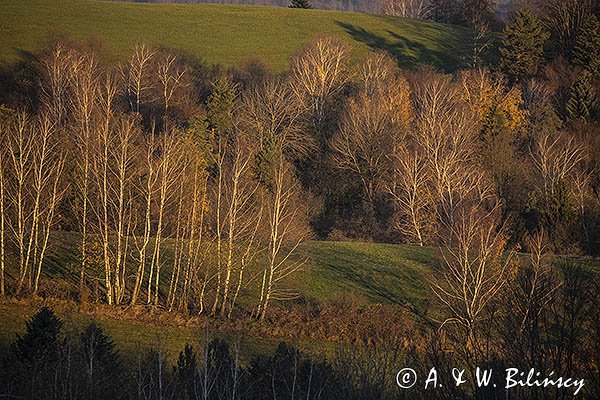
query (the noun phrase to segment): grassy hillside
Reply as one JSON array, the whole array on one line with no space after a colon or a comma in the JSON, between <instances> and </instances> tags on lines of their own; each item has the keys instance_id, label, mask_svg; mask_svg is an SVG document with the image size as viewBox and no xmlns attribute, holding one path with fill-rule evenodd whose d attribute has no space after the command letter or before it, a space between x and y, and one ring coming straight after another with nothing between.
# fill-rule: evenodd
<instances>
[{"instance_id":1,"label":"grassy hillside","mask_svg":"<svg viewBox=\"0 0 600 400\"><path fill-rule=\"evenodd\" d=\"M179 49L208 63L229 66L254 56L260 57L275 70L286 70L291 54L319 34L332 35L345 39L353 45L355 58L359 59L370 49L385 49L397 56L402 66L410 66L420 62L432 63L446 70L454 69L465 45L465 31L455 27L428 22L357 13L248 6L197 4L157 4L78 0L0 0L0 62L10 64L41 47L52 36L65 34L79 40L99 40L116 58L123 57L138 40Z\"/></svg>"},{"instance_id":2,"label":"grassy hillside","mask_svg":"<svg viewBox=\"0 0 600 400\"><path fill-rule=\"evenodd\" d=\"M302 247L300 256L307 259L303 272L298 272L288 284L304 297L318 302L350 298L361 302L394 304L422 309L430 295L426 282L432 268L428 266L436 250L400 245L335 242L309 242ZM203 324L202 320L195 317L187 321L174 314L155 314L141 306L136 309L115 309L101 306L97 309L57 300L19 302L12 299L0 303L0 353L15 339L15 335L24 332L25 322L33 316L43 304L50 304L66 323L65 329L79 331L94 320L111 335L124 355L132 356L138 353L140 349L161 346L174 358L187 342L198 345L204 341L204 333L197 327ZM52 295L53 291L76 289L78 282L77 262L75 253L78 241L78 234L61 233L53 238L53 250L49 255L44 269L45 293ZM271 353L280 340L269 336L259 337L244 336L241 340L242 351L246 356ZM294 343L306 351L320 353L325 349L332 352L334 347L322 341L316 342L307 339ZM218 334L232 343L240 339L237 335L227 333L229 328L226 323L218 328L211 323L209 329L220 329ZM169 267L165 266L163 284L168 285ZM168 259L170 250L168 242L164 247ZM8 274L14 276L16 271L9 269Z\"/></svg>"},{"instance_id":3,"label":"grassy hillside","mask_svg":"<svg viewBox=\"0 0 600 400\"><path fill-rule=\"evenodd\" d=\"M288 285L300 293L302 297L318 302L341 300L398 305L400 310L406 307L420 313L427 308L429 315L437 311L431 308L433 296L428 286L437 250L412 246L370 243L328 242L308 242L303 247L299 256L307 259L304 270L297 273ZM176 314L159 312L141 306L134 308L112 308L108 306L80 306L71 302L39 299L21 302L14 300L0 301L0 353L14 340L16 334L24 332L25 322L44 304L50 304L65 321L67 330L80 330L92 321L99 323L113 338L124 355L131 357L142 349L161 346L174 358L187 342L199 346L204 340L204 333L199 327L208 321L210 330L233 343L241 338L232 331L240 331L240 326L233 322L205 320L199 317L184 319ZM61 233L53 238L53 252L49 255L44 272L46 294L70 288L75 292L78 281L77 261L75 256L78 240L78 234ZM280 340L264 331L260 336L244 336L241 340L241 348L246 356L271 353ZM303 350L321 355L323 348L329 353L334 351L336 344L304 338L294 342ZM575 259L580 265L596 272L600 266L596 259ZM163 284L168 285L169 268L167 264L164 269ZM170 250L167 242L164 252L168 259ZM9 275L14 275L15 270L9 270ZM242 324L255 323L244 320Z\"/></svg>"},{"instance_id":4,"label":"grassy hillside","mask_svg":"<svg viewBox=\"0 0 600 400\"><path fill-rule=\"evenodd\" d=\"M405 305L418 308L424 305L430 294L427 281L431 273L431 262L435 255L436 249L402 245L370 243L328 242L306 242L299 251L297 256L307 260L302 269L287 284L305 298L321 301L336 300L350 296L362 302ZM51 296L54 290L63 291L76 291L79 280L79 263L76 252L80 241L78 233L62 233L53 235L51 250L47 255L42 276L44 293ZM168 239L163 245L164 265L161 275L162 292L167 293L170 279L173 247ZM256 300L253 288L249 288L243 302ZM260 273L261 264L253 267L249 272ZM16 276L16 271L10 268L6 271L9 276Z\"/></svg>"}]
</instances>

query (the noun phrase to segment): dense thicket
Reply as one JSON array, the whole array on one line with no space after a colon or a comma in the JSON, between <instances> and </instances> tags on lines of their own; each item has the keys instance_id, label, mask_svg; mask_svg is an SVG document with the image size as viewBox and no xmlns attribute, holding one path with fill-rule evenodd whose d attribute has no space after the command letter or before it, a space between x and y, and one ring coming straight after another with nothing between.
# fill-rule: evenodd
<instances>
[{"instance_id":1,"label":"dense thicket","mask_svg":"<svg viewBox=\"0 0 600 400\"><path fill-rule=\"evenodd\" d=\"M501 44L502 66L508 77L490 67L477 67L446 76L424 65L415 71L401 71L390 55L375 51L357 66L350 65L350 49L344 42L330 38L319 38L292 58L288 74L275 75L257 61L227 71L206 68L169 50L138 44L119 66L106 66L100 54L88 47L58 42L15 70L5 81L0 123L3 146L0 153L0 259L3 271L2 292L38 294L46 257L56 243L54 231L76 231L79 235L79 295L82 300L92 295L111 304L145 304L231 316L242 294L254 292L256 306L249 312L263 319L271 301L294 298L286 283L305 261L296 251L304 238L388 241L447 247L471 246L461 224L477 229L493 226L504 251L519 247L528 250L529 237L544 235L552 252L596 255L600 248L599 156L596 89L598 77L592 46L597 40L597 22L590 9L573 41L572 59L544 60L544 48L552 47L545 26L558 33L557 48L565 34L559 25L545 25L530 10L519 12Z\"/></svg>"}]
</instances>

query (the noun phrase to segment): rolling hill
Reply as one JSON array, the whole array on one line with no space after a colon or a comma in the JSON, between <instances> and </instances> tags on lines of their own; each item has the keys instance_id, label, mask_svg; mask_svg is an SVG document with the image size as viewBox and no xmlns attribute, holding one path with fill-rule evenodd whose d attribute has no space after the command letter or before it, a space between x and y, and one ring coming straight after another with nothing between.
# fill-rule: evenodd
<instances>
[{"instance_id":1,"label":"rolling hill","mask_svg":"<svg viewBox=\"0 0 600 400\"><path fill-rule=\"evenodd\" d=\"M356 61L364 56L369 49L385 49L396 56L401 67L411 67L418 63L430 63L450 72L456 68L466 45L467 32L462 28L430 22L348 12L233 5L132 3L86 0L0 0L0 62L9 65L40 49L52 37L64 35L80 41L97 41L111 55L118 59L125 56L136 42L141 40L153 45L160 45L178 49L191 56L209 63L230 66L248 58L259 57L277 72L285 70L292 55L307 42L320 35L330 35L342 38L352 44Z\"/></svg>"},{"instance_id":2,"label":"rolling hill","mask_svg":"<svg viewBox=\"0 0 600 400\"><path fill-rule=\"evenodd\" d=\"M317 302L357 302L364 305L386 304L414 310L423 310L431 297L427 282L433 271L429 265L435 256L436 249L403 245L339 242L306 242L300 250L299 256L307 259L304 269L296 273L288 285L300 294L301 299ZM118 348L126 356L134 355L141 348L164 346L171 356L176 356L186 343L200 344L205 340L200 328L204 322L196 316L183 318L175 313L157 312L143 306L133 309L129 307L111 308L111 306L79 305L71 301L59 300L64 295L77 290L79 275L76 252L79 236L74 233L53 234L53 251L48 255L43 272L44 290L43 296L58 296L58 298L18 299L0 300L0 353L6 349L18 334L23 334L26 322L44 305L51 305L65 322L67 331L80 330L94 320L113 337ZM280 339L271 335L253 336L243 335L241 345L247 355L268 354L275 348ZM335 349L332 343L301 338L292 340L296 345L305 350L317 354ZM238 325L209 320L209 327L232 343L241 337L232 331ZM168 286L169 268L165 268L163 282ZM17 271L11 268L6 272L13 278ZM165 255L172 251L169 244L165 243ZM246 318L244 324L250 323Z\"/></svg>"}]
</instances>

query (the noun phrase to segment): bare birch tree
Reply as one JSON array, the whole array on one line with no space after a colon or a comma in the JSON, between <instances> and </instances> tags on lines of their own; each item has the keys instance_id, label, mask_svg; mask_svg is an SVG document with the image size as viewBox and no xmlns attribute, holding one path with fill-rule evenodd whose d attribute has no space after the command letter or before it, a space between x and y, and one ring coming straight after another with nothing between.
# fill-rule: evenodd
<instances>
[{"instance_id":1,"label":"bare birch tree","mask_svg":"<svg viewBox=\"0 0 600 400\"><path fill-rule=\"evenodd\" d=\"M392 197L400 212L400 218L396 222L396 227L410 242L422 246L428 243L431 235L431 229L436 223L433 217L430 180L430 173L427 160L424 156L413 149L401 148L391 155L393 166L390 178L386 184L386 190Z\"/></svg>"},{"instance_id":2,"label":"bare birch tree","mask_svg":"<svg viewBox=\"0 0 600 400\"><path fill-rule=\"evenodd\" d=\"M535 167L541 179L542 187L539 189L547 196L554 193L557 188L558 183L563 182L573 177L579 166L586 156L586 151L584 146L576 142L574 138L562 134L552 135L548 133L541 133L535 140L530 152Z\"/></svg>"},{"instance_id":3,"label":"bare birch tree","mask_svg":"<svg viewBox=\"0 0 600 400\"><path fill-rule=\"evenodd\" d=\"M429 0L383 0L383 10L384 14L394 16L405 18L422 19L428 18L431 12L431 8Z\"/></svg>"},{"instance_id":4,"label":"bare birch tree","mask_svg":"<svg viewBox=\"0 0 600 400\"><path fill-rule=\"evenodd\" d=\"M130 301L132 305L136 303L141 290L146 272L147 254L152 232L152 208L156 191L156 187L158 180L158 169L156 164L157 142L155 132L151 132L145 136L143 142L143 161L141 164L144 173L139 174L138 191L142 198L144 214L143 215L143 231L140 237L134 230L134 242L137 249L137 255L138 267Z\"/></svg>"},{"instance_id":5,"label":"bare birch tree","mask_svg":"<svg viewBox=\"0 0 600 400\"><path fill-rule=\"evenodd\" d=\"M454 209L454 216L449 224L445 225L446 240L443 246L443 257L444 263L439 276L435 278L432 284L432 290L443 305L448 315L441 323L441 329L450 324L455 324L463 330L467 351L477 350L478 343L477 332L484 319L484 312L490 303L498 298L500 292L512 276L515 258L514 252L506 248L507 237L505 228L498 222L499 202L487 207L479 200L461 202L460 206Z\"/></svg>"},{"instance_id":6,"label":"bare birch tree","mask_svg":"<svg viewBox=\"0 0 600 400\"><path fill-rule=\"evenodd\" d=\"M126 88L126 93L130 106L131 111L139 113L142 105L147 99L149 92L153 85L150 79L151 69L151 62L157 52L143 43L137 43L134 48L132 56L127 61L121 68L121 72Z\"/></svg>"},{"instance_id":7,"label":"bare birch tree","mask_svg":"<svg viewBox=\"0 0 600 400\"><path fill-rule=\"evenodd\" d=\"M178 60L176 56L172 54L167 54L159 58L157 65L157 74L160 84L161 100L163 111L163 127L166 132L169 128L168 123L169 111L174 102L178 100L178 96L177 96L179 89L187 84L184 80L188 72L187 69L178 65Z\"/></svg>"},{"instance_id":8,"label":"bare birch tree","mask_svg":"<svg viewBox=\"0 0 600 400\"><path fill-rule=\"evenodd\" d=\"M34 135L30 135L27 131L30 123L29 116L24 113L18 113L10 123L8 134L9 141L7 146L11 164L11 179L13 186L7 193L9 196L9 200L13 205L12 217L9 225L11 229L18 248L19 261L18 284L16 290L17 295L20 293L26 276L28 266L26 261L27 241L28 230L27 230L29 210L26 188L29 183L32 172L33 148L34 145L33 140Z\"/></svg>"},{"instance_id":9,"label":"bare birch tree","mask_svg":"<svg viewBox=\"0 0 600 400\"><path fill-rule=\"evenodd\" d=\"M116 304L120 304L125 294L126 263L128 254L128 241L131 227L130 220L131 216L130 209L134 163L136 156L135 142L140 133L137 127L137 119L121 116L115 122L115 126L112 133L113 137L107 152L108 158L108 171L109 175L107 189L110 218L108 222L111 226L110 230L117 236L111 263L114 265L114 300Z\"/></svg>"},{"instance_id":10,"label":"bare birch tree","mask_svg":"<svg viewBox=\"0 0 600 400\"><path fill-rule=\"evenodd\" d=\"M104 267L104 279L106 300L109 305L113 304L114 296L110 238L111 187L111 173L110 168L111 164L110 153L114 140L112 132L115 121L114 103L118 88L115 77L109 74L104 77L101 85L99 102L100 108L100 116L96 136L92 165L92 171L95 183L97 197L95 201L96 207L93 208L95 214L102 245L102 256Z\"/></svg>"},{"instance_id":11,"label":"bare birch tree","mask_svg":"<svg viewBox=\"0 0 600 400\"><path fill-rule=\"evenodd\" d=\"M99 87L98 59L94 53L82 53L73 58L70 74L70 84L72 88L73 94L70 98L73 117L75 123L73 128L76 134L75 147L75 157L77 168L77 177L76 182L80 202L79 219L81 234L81 264L79 288L80 296L83 296L87 266L87 253L89 229L89 214L91 191L91 157L93 148L92 134L95 130L94 125L97 121L96 117Z\"/></svg>"},{"instance_id":12,"label":"bare birch tree","mask_svg":"<svg viewBox=\"0 0 600 400\"><path fill-rule=\"evenodd\" d=\"M173 188L175 184L180 177L181 170L179 164L181 158L179 152L179 133L175 130L162 135L159 139L160 158L158 164L158 186L157 223L152 256L150 266L150 271L148 283L147 301L149 305L153 300L154 306L158 305L161 267L161 249L163 236L165 209L173 197ZM154 294L152 297L152 279L154 276Z\"/></svg>"},{"instance_id":13,"label":"bare birch tree","mask_svg":"<svg viewBox=\"0 0 600 400\"><path fill-rule=\"evenodd\" d=\"M272 300L289 300L298 296L295 292L285 287L285 279L300 269L306 260L302 258L298 259L296 255L298 248L305 238L306 234L299 223L302 216L303 211L296 197L298 185L293 176L293 172L283 157L279 157L276 164L271 189L264 197L265 203L266 218L268 223L268 228L267 248L264 273L262 277L259 302L257 309L257 315L260 320L264 320Z\"/></svg>"},{"instance_id":14,"label":"bare birch tree","mask_svg":"<svg viewBox=\"0 0 600 400\"><path fill-rule=\"evenodd\" d=\"M223 295L220 312L223 316L229 306L229 314L234 305L233 299L229 298L231 291L235 290L234 297L239 293L239 287L234 290L231 286L234 273L238 273L239 279L243 279L243 270L248 257L240 256L240 251L245 247L248 252L251 248L253 240L253 220L257 218L256 211L253 202L258 186L257 182L252 179L252 165L255 156L238 131L232 151L232 159L227 178L224 186L226 203L227 203L225 214L227 239L225 261L225 273L223 285Z\"/></svg>"},{"instance_id":15,"label":"bare birch tree","mask_svg":"<svg viewBox=\"0 0 600 400\"><path fill-rule=\"evenodd\" d=\"M475 141L477 137L477 118L460 98L457 88L447 77L435 74L423 79L422 83L415 85L415 107L416 111L415 128L413 136L415 143L422 149L428 162L431 173L434 198L441 218L450 217L458 200L482 189L480 195L485 196L489 188L485 185L479 185L483 178L475 166L477 161L475 157Z\"/></svg>"},{"instance_id":16,"label":"bare birch tree","mask_svg":"<svg viewBox=\"0 0 600 400\"><path fill-rule=\"evenodd\" d=\"M7 155L5 147L0 149L0 297L4 297L6 293L5 273L6 265L6 220L7 218L5 205L6 193L6 181L8 172ZM9 143L9 138L6 124L9 117L2 114L4 110L0 110L0 143Z\"/></svg>"},{"instance_id":17,"label":"bare birch tree","mask_svg":"<svg viewBox=\"0 0 600 400\"><path fill-rule=\"evenodd\" d=\"M69 49L63 43L57 43L48 55L42 59L41 64L42 75L40 85L42 95L42 99L44 106L58 125L62 124L67 115L69 105L70 89L69 83L71 72L70 70L73 64L74 51Z\"/></svg>"},{"instance_id":18,"label":"bare birch tree","mask_svg":"<svg viewBox=\"0 0 600 400\"><path fill-rule=\"evenodd\" d=\"M293 90L296 95L312 113L316 130L320 132L325 119L326 103L333 95L339 92L348 78L348 64L349 49L346 44L336 39L325 37L316 40L292 60L290 82Z\"/></svg>"},{"instance_id":19,"label":"bare birch tree","mask_svg":"<svg viewBox=\"0 0 600 400\"><path fill-rule=\"evenodd\" d=\"M8 145L13 186L8 193L13 206L10 226L18 247L19 269L16 292L18 295L25 288L37 294L40 277L47 248L50 231L55 220L55 212L63 192L60 186L64 162L64 153L60 150L54 118L46 113L35 119L23 113L18 113L10 127Z\"/></svg>"}]
</instances>

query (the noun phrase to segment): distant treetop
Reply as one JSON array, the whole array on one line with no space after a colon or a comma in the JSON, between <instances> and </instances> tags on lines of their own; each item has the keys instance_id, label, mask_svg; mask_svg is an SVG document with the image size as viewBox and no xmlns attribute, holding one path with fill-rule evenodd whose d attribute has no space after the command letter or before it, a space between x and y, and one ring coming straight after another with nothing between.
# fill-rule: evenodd
<instances>
[{"instance_id":1,"label":"distant treetop","mask_svg":"<svg viewBox=\"0 0 600 400\"><path fill-rule=\"evenodd\" d=\"M289 8L296 8L311 9L313 8L309 1L307 0L291 0L291 2L289 6Z\"/></svg>"}]
</instances>

